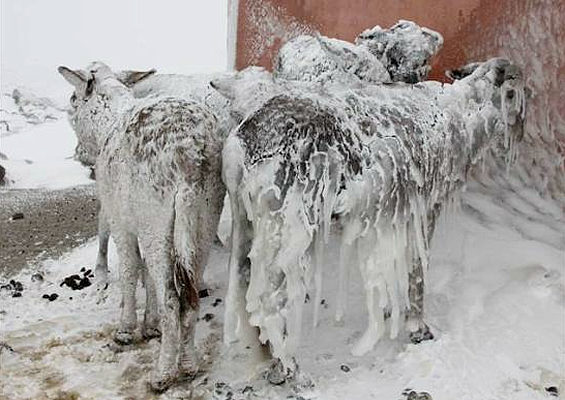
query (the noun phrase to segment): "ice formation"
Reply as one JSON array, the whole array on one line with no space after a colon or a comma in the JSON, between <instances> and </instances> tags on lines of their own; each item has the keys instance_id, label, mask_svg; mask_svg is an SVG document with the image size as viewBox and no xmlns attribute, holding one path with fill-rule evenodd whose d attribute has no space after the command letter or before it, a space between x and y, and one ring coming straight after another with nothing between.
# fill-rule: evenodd
<instances>
[{"instance_id":1,"label":"ice formation","mask_svg":"<svg viewBox=\"0 0 565 400\"><path fill-rule=\"evenodd\" d=\"M305 86L280 83L270 98L251 113L228 138L224 150L224 178L230 194L234 224L225 330L228 336L237 338L249 323L260 328L259 340L270 343L272 354L290 370L294 368L305 296L314 281L318 294L321 288L320 270L323 266L323 245L327 240L332 214L339 214L344 230L342 241L342 259L355 252L365 286L368 324L366 332L352 350L354 354L364 354L386 333L385 314L391 313L389 335L394 338L402 325L402 316L407 312L409 329L415 332L427 328L422 319L424 273L427 267L429 242L439 212L448 205L455 190L463 185L470 167L480 161L488 150L500 156L509 152L510 144L521 136L525 108L521 73L516 66L503 59L493 59L482 64L470 75L451 85L429 82L415 84L367 85L361 88L334 86ZM345 280L348 266L344 261L339 275L345 279L338 296L338 318L345 315ZM252 96L248 92L246 103L253 103Z\"/></svg>"},{"instance_id":2,"label":"ice formation","mask_svg":"<svg viewBox=\"0 0 565 400\"><path fill-rule=\"evenodd\" d=\"M197 370L198 366L194 345L194 330L199 307L198 289L211 245L217 228L225 192L220 173L220 157L222 141L214 114L203 104L189 98L178 98L167 96L150 96L136 99L127 85L132 81L114 73L105 65L99 62L91 64L86 71L75 71L60 66L59 71L74 87L74 119L85 132L95 139L99 153L96 160L97 188L102 214L109 225L120 259L120 279L123 306L120 327L116 335L116 341L131 343L136 325L135 290L143 255L148 270L146 314L144 331L152 336L157 328L161 331L161 348L151 379L152 388L162 391L175 379L179 371L191 375ZM142 79L145 74L127 73L126 78Z\"/></svg>"},{"instance_id":3,"label":"ice formation","mask_svg":"<svg viewBox=\"0 0 565 400\"><path fill-rule=\"evenodd\" d=\"M290 40L281 47L275 60L273 73L275 77L281 79L307 81L322 83L341 83L367 82L372 83L403 82L414 83L425 80L431 68L430 61L440 49L444 41L440 34L427 28L423 28L410 21L400 21L389 29L383 29L379 26L364 31L356 39L355 45L346 41L318 36L301 35Z\"/></svg>"}]
</instances>

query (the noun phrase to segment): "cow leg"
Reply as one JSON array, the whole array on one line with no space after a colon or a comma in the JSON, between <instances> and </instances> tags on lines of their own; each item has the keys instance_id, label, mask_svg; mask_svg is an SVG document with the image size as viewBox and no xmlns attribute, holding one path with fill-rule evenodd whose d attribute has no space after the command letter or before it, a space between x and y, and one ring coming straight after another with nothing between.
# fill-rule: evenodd
<instances>
[{"instance_id":1,"label":"cow leg","mask_svg":"<svg viewBox=\"0 0 565 400\"><path fill-rule=\"evenodd\" d=\"M224 326L224 344L230 344L242 340L246 340L250 344L259 343L258 334L257 329L252 327L249 322L249 318L246 309L246 302L245 297L249 284L251 264L248 255L252 242L252 227L247 219L243 205L239 202L236 193L230 194L230 201L232 213L232 245L229 264L229 280L226 298L226 304Z\"/></svg>"},{"instance_id":2,"label":"cow leg","mask_svg":"<svg viewBox=\"0 0 565 400\"><path fill-rule=\"evenodd\" d=\"M410 340L416 344L426 340L430 340L434 338L432 333L423 319L424 303L424 281L422 261L418 258L414 262L413 270L409 274L409 294L410 308L408 312L408 321L407 326L410 333Z\"/></svg>"},{"instance_id":3,"label":"cow leg","mask_svg":"<svg viewBox=\"0 0 565 400\"><path fill-rule=\"evenodd\" d=\"M177 378L177 360L179 351L180 315L180 300L174 284L173 271L171 256L171 249L173 245L171 236L165 232L151 232L148 237L144 237L141 244L144 251L149 275L153 278L160 321L161 333L161 345L156 365L152 372L150 382L152 389L159 392L165 390Z\"/></svg>"},{"instance_id":4,"label":"cow leg","mask_svg":"<svg viewBox=\"0 0 565 400\"><path fill-rule=\"evenodd\" d=\"M116 244L119 260L119 277L122 296L122 308L119 328L115 335L114 340L120 344L130 344L133 340L133 333L136 327L137 318L136 313L136 300L135 295L139 270L141 261L139 255L136 236L130 233L118 231L114 233L114 240Z\"/></svg>"},{"instance_id":5,"label":"cow leg","mask_svg":"<svg viewBox=\"0 0 565 400\"><path fill-rule=\"evenodd\" d=\"M146 304L144 316L144 321L142 329L142 334L145 339L149 339L161 336L159 328L159 317L155 284L154 280L149 273L146 265L143 265L142 270L146 293Z\"/></svg>"},{"instance_id":6,"label":"cow leg","mask_svg":"<svg viewBox=\"0 0 565 400\"><path fill-rule=\"evenodd\" d=\"M180 328L181 330L180 345L179 368L181 375L192 378L198 371L199 359L194 342L194 335L197 318L199 314L199 305L182 304L180 314Z\"/></svg>"},{"instance_id":7,"label":"cow leg","mask_svg":"<svg viewBox=\"0 0 565 400\"><path fill-rule=\"evenodd\" d=\"M96 283L96 287L98 294L98 303L104 302L106 293L105 292L108 286L108 248L110 233L110 226L100 206L100 208L98 219L98 238L99 242L97 259L95 269Z\"/></svg>"}]
</instances>

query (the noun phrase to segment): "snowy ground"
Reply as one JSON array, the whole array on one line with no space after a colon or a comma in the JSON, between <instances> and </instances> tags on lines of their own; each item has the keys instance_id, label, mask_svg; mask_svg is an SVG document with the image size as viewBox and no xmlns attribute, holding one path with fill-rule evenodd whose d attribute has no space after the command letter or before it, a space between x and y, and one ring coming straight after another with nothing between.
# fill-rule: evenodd
<instances>
[{"instance_id":1,"label":"snowy ground","mask_svg":"<svg viewBox=\"0 0 565 400\"><path fill-rule=\"evenodd\" d=\"M544 388L555 386L565 394L565 237L563 216L559 207L539 199L527 189L507 189L492 193L475 183L464 196L462 209L443 220L434 239L431 267L427 279L427 320L436 335L436 340L417 345L407 344L407 337L379 342L375 350L363 358L354 358L349 352L351 345L365 330L364 305L358 277L353 280L350 290L350 307L344 327L333 323L336 264L328 264L324 298L328 308L323 308L320 326L314 330L305 322L300 364L316 384L314 388L296 393L290 385L271 387L259 376L264 365L254 365L246 349L225 352L221 344L223 302L226 284L227 249L215 247L205 278L212 295L204 299L196 335L204 359L202 373L193 385L182 384L159 396L149 393L145 384L159 342L139 343L125 349L117 349L110 338L117 325L119 301L114 248L110 254L112 280L107 301L98 306L93 286L77 292L59 285L64 277L79 272L81 267L92 268L97 246L94 240L59 259L43 262L13 277L25 286L22 297L12 299L7 292L0 293L0 339L14 349L1 352L0 399L144 399L217 398L252 399L283 399L292 394L307 399L402 399L406 388L429 392L435 400L531 400L551 398ZM30 282L30 276L38 271L44 274L44 283ZM54 302L42 299L42 294L59 294ZM342 371L342 364L350 368L349 372ZM140 300L140 320L144 304Z\"/></svg>"},{"instance_id":2,"label":"snowy ground","mask_svg":"<svg viewBox=\"0 0 565 400\"><path fill-rule=\"evenodd\" d=\"M76 138L68 122L66 112L52 100L35 96L31 91L17 87L2 87L0 117L0 163L6 170L7 179L10 188L27 189L60 189L77 185L93 183L89 178L90 170L73 160Z\"/></svg>"}]
</instances>

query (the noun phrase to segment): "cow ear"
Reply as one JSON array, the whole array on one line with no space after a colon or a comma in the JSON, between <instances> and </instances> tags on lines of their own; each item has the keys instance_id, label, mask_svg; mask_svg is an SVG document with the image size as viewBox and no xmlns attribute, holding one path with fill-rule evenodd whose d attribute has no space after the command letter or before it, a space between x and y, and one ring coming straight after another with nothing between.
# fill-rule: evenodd
<instances>
[{"instance_id":1,"label":"cow ear","mask_svg":"<svg viewBox=\"0 0 565 400\"><path fill-rule=\"evenodd\" d=\"M316 37L322 49L330 59L336 63L340 68L346 71L350 68L358 63L360 58L355 45L338 39L332 39L318 35Z\"/></svg>"},{"instance_id":2,"label":"cow ear","mask_svg":"<svg viewBox=\"0 0 565 400\"><path fill-rule=\"evenodd\" d=\"M78 70L71 70L70 68L63 66L59 66L57 70L68 82L76 88L80 88L85 87L89 77L84 71Z\"/></svg>"},{"instance_id":3,"label":"cow ear","mask_svg":"<svg viewBox=\"0 0 565 400\"><path fill-rule=\"evenodd\" d=\"M482 63L478 62L474 62L476 63L471 63L463 66L459 68L451 70L446 70L445 75L449 78L453 80L459 80L464 78L472 74Z\"/></svg>"},{"instance_id":4,"label":"cow ear","mask_svg":"<svg viewBox=\"0 0 565 400\"><path fill-rule=\"evenodd\" d=\"M133 71L127 70L121 71L116 74L117 79L121 82L127 87L131 87L142 80L156 73L156 69L151 69L147 71Z\"/></svg>"},{"instance_id":5,"label":"cow ear","mask_svg":"<svg viewBox=\"0 0 565 400\"><path fill-rule=\"evenodd\" d=\"M94 84L94 78L92 74L88 72L81 70L72 70L67 67L63 66L59 66L58 71L75 89L75 94L86 97L92 93Z\"/></svg>"},{"instance_id":6,"label":"cow ear","mask_svg":"<svg viewBox=\"0 0 565 400\"><path fill-rule=\"evenodd\" d=\"M221 94L229 100L235 100L236 96L236 81L235 77L230 77L226 78L221 78L210 81L210 86Z\"/></svg>"}]
</instances>

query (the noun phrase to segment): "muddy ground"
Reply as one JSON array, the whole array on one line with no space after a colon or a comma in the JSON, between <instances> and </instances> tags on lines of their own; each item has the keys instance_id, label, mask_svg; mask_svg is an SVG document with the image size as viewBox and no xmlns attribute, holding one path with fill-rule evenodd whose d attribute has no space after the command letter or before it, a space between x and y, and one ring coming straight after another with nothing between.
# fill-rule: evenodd
<instances>
[{"instance_id":1,"label":"muddy ground","mask_svg":"<svg viewBox=\"0 0 565 400\"><path fill-rule=\"evenodd\" d=\"M43 259L57 257L96 235L97 229L97 206L95 184L59 190L23 189L0 189L0 278L7 278L23 269L26 265Z\"/></svg>"}]
</instances>

